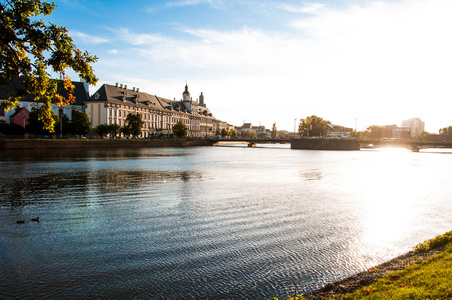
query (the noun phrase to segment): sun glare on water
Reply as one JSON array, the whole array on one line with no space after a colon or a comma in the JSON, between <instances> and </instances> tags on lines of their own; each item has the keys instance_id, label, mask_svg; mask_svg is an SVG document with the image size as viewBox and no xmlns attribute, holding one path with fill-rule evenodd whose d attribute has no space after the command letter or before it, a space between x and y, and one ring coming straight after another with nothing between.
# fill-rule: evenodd
<instances>
[{"instance_id":1,"label":"sun glare on water","mask_svg":"<svg viewBox=\"0 0 452 300\"><path fill-rule=\"evenodd\" d=\"M419 213L417 204L428 192L429 187L418 183L419 179L417 178L419 171L417 167L413 162L410 152L406 149L394 148L385 148L380 150L372 168L368 168L369 172L363 179L365 182L357 183L362 185L365 189L362 194L360 206L362 219L362 239L369 244L374 245L389 245L405 236L415 222Z\"/></svg>"}]
</instances>

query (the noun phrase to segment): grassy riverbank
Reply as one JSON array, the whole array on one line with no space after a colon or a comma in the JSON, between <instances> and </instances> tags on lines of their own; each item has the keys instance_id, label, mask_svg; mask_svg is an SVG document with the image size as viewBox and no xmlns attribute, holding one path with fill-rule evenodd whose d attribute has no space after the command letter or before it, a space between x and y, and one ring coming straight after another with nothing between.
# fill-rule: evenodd
<instances>
[{"instance_id":1,"label":"grassy riverbank","mask_svg":"<svg viewBox=\"0 0 452 300\"><path fill-rule=\"evenodd\" d=\"M309 299L402 299L452 299L452 231L420 244L415 247L414 251L408 253L376 267L336 283L327 285L327 286L304 296L299 295L296 300ZM292 296L286 299L294 299Z\"/></svg>"}]
</instances>

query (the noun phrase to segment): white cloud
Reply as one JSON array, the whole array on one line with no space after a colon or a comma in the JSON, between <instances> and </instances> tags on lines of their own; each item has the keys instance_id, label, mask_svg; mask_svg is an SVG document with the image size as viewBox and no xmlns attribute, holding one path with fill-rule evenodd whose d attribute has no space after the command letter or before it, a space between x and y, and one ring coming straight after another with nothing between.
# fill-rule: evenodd
<instances>
[{"instance_id":1,"label":"white cloud","mask_svg":"<svg viewBox=\"0 0 452 300\"><path fill-rule=\"evenodd\" d=\"M108 39L103 37L95 36L83 32L75 31L71 31L70 34L71 36L79 39L86 43L95 44L95 45L100 44L108 43L111 41Z\"/></svg>"},{"instance_id":2,"label":"white cloud","mask_svg":"<svg viewBox=\"0 0 452 300\"><path fill-rule=\"evenodd\" d=\"M221 9L225 8L225 4L223 0L178 0L176 1L168 1L162 4L149 6L146 10L150 13L155 13L159 11L163 10L167 8L177 8L189 6L208 5L213 8L217 9Z\"/></svg>"},{"instance_id":3,"label":"white cloud","mask_svg":"<svg viewBox=\"0 0 452 300\"><path fill-rule=\"evenodd\" d=\"M191 95L197 95L203 90L209 106L217 117L238 125L244 120L256 123L260 121L269 128L276 121L279 129L293 130L293 119L315 114L333 122L353 127L358 117L358 129L375 124L400 124L401 120L412 117L420 117L426 121L427 129L432 131L449 125L452 93L449 86L452 79L452 43L449 38L452 27L452 19L448 16L452 8L452 2L447 0L411 0L394 3L386 2L368 2L364 5L337 9L311 4L298 7L285 5L280 8L296 12L316 12L308 17L290 22L291 29L283 33L247 28L226 31L186 28L184 38L174 38L159 34L139 34L126 29L120 29L116 37L137 57L134 62L130 56L127 63L122 63L124 79L130 78L130 85L139 78L146 78L139 84L144 91L170 98L181 98L173 92L187 80L198 86L198 90Z\"/></svg>"},{"instance_id":4,"label":"white cloud","mask_svg":"<svg viewBox=\"0 0 452 300\"><path fill-rule=\"evenodd\" d=\"M313 14L318 12L325 7L325 4L321 3L305 3L298 6L292 4L280 3L274 3L273 6L280 9L290 12L295 13L304 13Z\"/></svg>"}]
</instances>

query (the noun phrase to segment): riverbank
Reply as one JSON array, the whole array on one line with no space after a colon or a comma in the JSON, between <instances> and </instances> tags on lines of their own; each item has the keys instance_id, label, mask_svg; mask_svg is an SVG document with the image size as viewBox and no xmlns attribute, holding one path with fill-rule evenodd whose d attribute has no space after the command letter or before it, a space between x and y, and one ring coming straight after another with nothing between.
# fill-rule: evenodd
<instances>
[{"instance_id":1,"label":"riverbank","mask_svg":"<svg viewBox=\"0 0 452 300\"><path fill-rule=\"evenodd\" d=\"M320 289L304 295L304 299L363 299L367 298L372 299L403 299L408 296L412 299L424 299L428 298L439 299L450 299L452 293L450 273L452 268L451 262L452 258L452 231L425 242L417 246L416 249L370 269L340 281L329 284ZM447 279L442 278L444 273Z\"/></svg>"},{"instance_id":2,"label":"riverbank","mask_svg":"<svg viewBox=\"0 0 452 300\"><path fill-rule=\"evenodd\" d=\"M145 139L65 139L0 139L0 149L6 150L25 149L54 149L77 148L109 148L152 147L181 147L204 146L213 146L213 141L206 139Z\"/></svg>"}]
</instances>

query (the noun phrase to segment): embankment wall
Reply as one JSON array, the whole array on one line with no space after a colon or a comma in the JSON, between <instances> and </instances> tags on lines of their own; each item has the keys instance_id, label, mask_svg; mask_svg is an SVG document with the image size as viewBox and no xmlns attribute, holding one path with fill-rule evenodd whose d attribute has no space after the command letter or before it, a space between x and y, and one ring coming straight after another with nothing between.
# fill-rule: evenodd
<instances>
[{"instance_id":1,"label":"embankment wall","mask_svg":"<svg viewBox=\"0 0 452 300\"><path fill-rule=\"evenodd\" d=\"M197 140L31 140L24 139L16 140L0 139L0 149L53 149L76 148L119 148L142 147L180 147L203 146L212 146L213 142L207 139Z\"/></svg>"},{"instance_id":2,"label":"embankment wall","mask_svg":"<svg viewBox=\"0 0 452 300\"><path fill-rule=\"evenodd\" d=\"M360 150L360 144L354 140L344 139L339 139L317 138L303 138L299 139L291 139L291 148L294 149L319 150Z\"/></svg>"}]
</instances>

